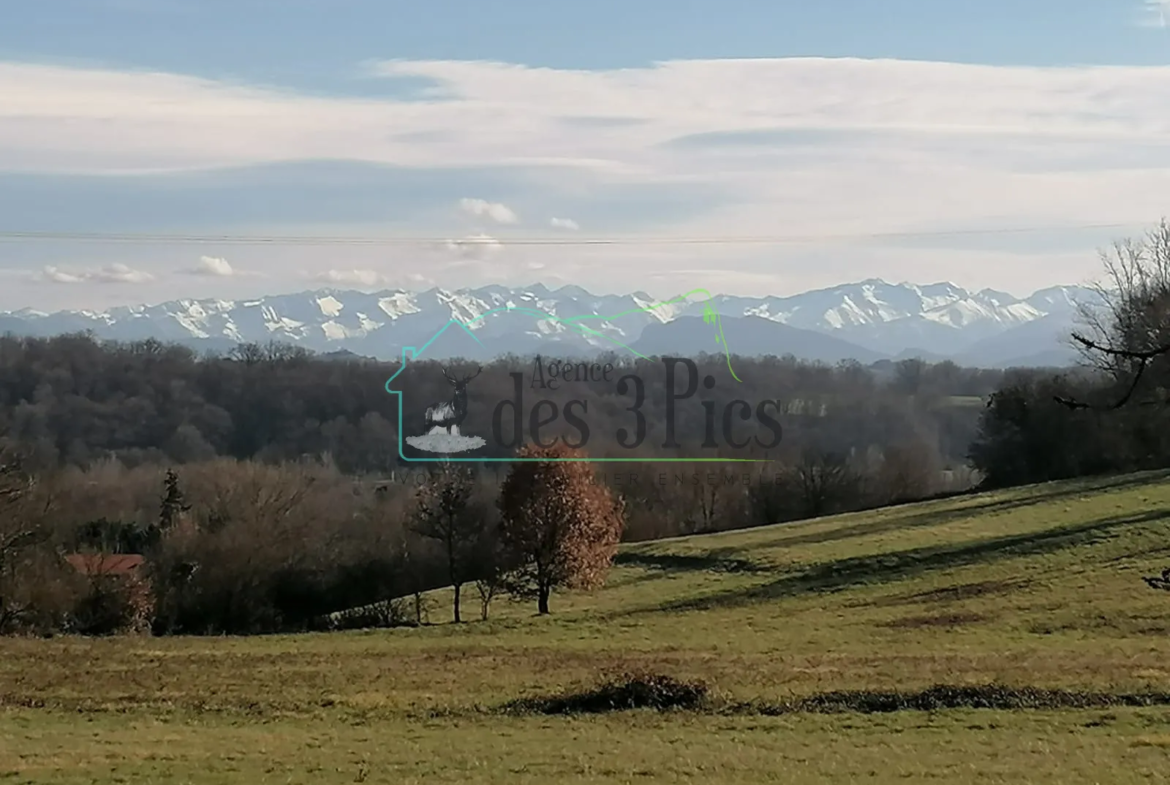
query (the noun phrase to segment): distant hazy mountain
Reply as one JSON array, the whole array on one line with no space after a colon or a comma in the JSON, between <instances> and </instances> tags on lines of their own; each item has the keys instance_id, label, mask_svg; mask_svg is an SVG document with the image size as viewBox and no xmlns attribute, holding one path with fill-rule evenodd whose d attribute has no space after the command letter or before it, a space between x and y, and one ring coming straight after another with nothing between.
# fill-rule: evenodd
<instances>
[{"instance_id":1,"label":"distant hazy mountain","mask_svg":"<svg viewBox=\"0 0 1170 785\"><path fill-rule=\"evenodd\" d=\"M1065 351L1055 350L1049 350L1030 355L1014 357L1010 360L999 363L992 366L976 366L980 367L988 367L1007 368L1011 367L1024 368L1050 368L1059 369L1068 368L1077 363L1078 356Z\"/></svg>"},{"instance_id":2,"label":"distant hazy mountain","mask_svg":"<svg viewBox=\"0 0 1170 785\"><path fill-rule=\"evenodd\" d=\"M1074 363L1078 357L1076 350L1069 344L1069 337L1074 325L1070 319L1054 314L1014 327L976 342L953 359L961 365L984 367L1002 367L1010 365L1031 365L1026 360L1040 356L1046 358L1043 364L1060 366Z\"/></svg>"},{"instance_id":3,"label":"distant hazy mountain","mask_svg":"<svg viewBox=\"0 0 1170 785\"><path fill-rule=\"evenodd\" d=\"M832 362L847 356L866 363L879 358L919 357L931 361L950 358L970 364L999 366L1018 364L1018 358L1060 355L1060 338L1072 328L1076 301L1093 301L1091 290L1068 286L1047 288L1022 299L994 290L971 292L950 283L919 285L872 279L785 297L715 297L709 305L693 299L665 305L646 294L596 295L573 285L551 290L541 285L519 288L488 286L475 289L365 292L328 289L243 300L189 299L95 311L40 312L28 309L0 314L0 332L41 336L87 331L102 339L175 341L203 350L222 352L241 342L291 342L319 352L345 352L383 359L399 358L403 346L423 347L453 319L467 326L461 337L437 342L427 352L432 358L461 355L480 360L507 353L576 356L635 347L642 353L718 351L712 326L702 321L708 307L720 313L731 351L747 355L784 354Z\"/></svg>"},{"instance_id":4,"label":"distant hazy mountain","mask_svg":"<svg viewBox=\"0 0 1170 785\"><path fill-rule=\"evenodd\" d=\"M1057 287L1038 292L1023 301L1005 293L987 289L972 293L950 282L921 286L909 283L891 284L878 278L781 298L719 298L721 313L764 316L793 326L836 334L845 339L884 354L897 355L908 348L949 357L978 340L1050 314L1069 310L1068 301L1076 294L1087 296L1089 291L1071 287Z\"/></svg>"},{"instance_id":5,"label":"distant hazy mountain","mask_svg":"<svg viewBox=\"0 0 1170 785\"><path fill-rule=\"evenodd\" d=\"M866 364L882 359L882 355L828 334L794 327L757 316L721 318L723 335L732 352L752 356L791 354L799 359L832 363L848 359L854 359ZM645 355L692 355L701 352L722 353L723 349L715 340L716 330L700 317L684 316L663 324L649 324L632 348Z\"/></svg>"}]
</instances>

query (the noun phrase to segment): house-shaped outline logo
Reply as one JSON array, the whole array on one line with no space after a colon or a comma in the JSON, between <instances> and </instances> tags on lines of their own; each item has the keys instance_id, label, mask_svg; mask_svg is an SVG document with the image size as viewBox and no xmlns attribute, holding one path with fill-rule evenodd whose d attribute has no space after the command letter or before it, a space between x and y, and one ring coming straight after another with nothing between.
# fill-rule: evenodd
<instances>
[{"instance_id":1,"label":"house-shaped outline logo","mask_svg":"<svg viewBox=\"0 0 1170 785\"><path fill-rule=\"evenodd\" d=\"M484 345L469 326L492 314L501 312L527 314L539 320L548 320L572 326L582 334L606 340L642 359L649 358L601 331L580 324L586 319L612 320L630 313L651 312L661 307L684 301L696 294L705 295L703 321L714 326L716 343L722 347L731 376L736 382L741 382L731 365L731 356L723 331L720 315L711 302L713 298L709 291L700 288L663 302L607 316L594 315L575 317L560 317L539 309L509 305L489 309L467 323L453 317L424 344L420 347L407 346L402 348L401 363L384 385L386 392L397 397L398 419L397 436L399 458L408 462L518 462L543 460L512 457L495 458L483 457L454 457L447 453L432 457L408 457L403 448L408 438L404 430L403 390L392 388L393 383L412 361L417 361L446 331L454 326L462 330L478 344ZM692 458L659 458L658 461L701 462L711 461L724 462L757 462L751 459L718 458L714 459ZM593 462L640 462L643 458L567 458L562 460L579 460Z\"/></svg>"},{"instance_id":2,"label":"house-shaped outline logo","mask_svg":"<svg viewBox=\"0 0 1170 785\"><path fill-rule=\"evenodd\" d=\"M466 324L453 317L420 348L412 347L403 347L401 365L384 385L388 393L397 396L398 420L398 450L400 458L407 461L421 461L425 462L459 460L470 460L451 457L448 451L437 450L441 457L431 458L412 458L405 455L403 446L411 437L406 436L404 429L404 421L403 390L392 389L391 385L406 368L411 361L417 361L423 353L449 329L454 326L462 330L478 344L484 345ZM483 446L483 439L476 439L466 447L452 449L451 452L462 452ZM473 458L472 460L486 460L482 458Z\"/></svg>"}]
</instances>

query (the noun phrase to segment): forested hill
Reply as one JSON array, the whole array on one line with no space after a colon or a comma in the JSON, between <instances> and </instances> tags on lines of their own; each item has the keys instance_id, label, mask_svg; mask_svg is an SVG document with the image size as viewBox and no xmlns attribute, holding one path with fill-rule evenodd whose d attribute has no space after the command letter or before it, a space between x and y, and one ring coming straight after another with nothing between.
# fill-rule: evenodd
<instances>
[{"instance_id":1,"label":"forested hill","mask_svg":"<svg viewBox=\"0 0 1170 785\"><path fill-rule=\"evenodd\" d=\"M398 403L384 386L398 366L357 357L317 356L293 347L244 345L225 356L199 356L188 348L156 342L104 343L82 334L47 338L0 337L0 431L47 463L82 464L113 456L128 465L163 462L186 463L222 456L275 461L330 454L344 472L381 474L397 465ZM910 442L928 449L942 466L962 464L978 426L979 402L999 385L1002 372L962 369L949 362L933 365L906 360L883 374L850 362L831 367L772 357L759 359L734 358L742 384L707 395L717 399L778 400L784 432L780 455L814 443L818 449L857 454ZM544 396L586 397L595 431L589 452L605 451L616 432L629 424L631 399L618 393L612 380ZM474 384L467 415L468 429L489 429L495 403L510 395L517 358L505 358L485 366ZM428 403L448 399L452 391L438 363L418 362L403 371L403 379L416 394L404 402L404 422L415 423ZM657 362L639 360L630 367L645 378L647 400L662 400L665 382ZM692 412L679 420L679 441L701 443L703 423L697 398ZM652 416L645 445L635 454L651 459L663 455ZM726 358L699 359L700 370L714 369L726 374Z\"/></svg>"}]
</instances>

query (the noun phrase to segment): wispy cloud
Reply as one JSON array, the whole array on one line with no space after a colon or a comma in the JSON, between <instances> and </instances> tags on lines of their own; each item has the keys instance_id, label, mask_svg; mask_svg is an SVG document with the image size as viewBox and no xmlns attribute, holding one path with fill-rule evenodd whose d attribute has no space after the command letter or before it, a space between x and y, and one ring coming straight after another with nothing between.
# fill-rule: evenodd
<instances>
[{"instance_id":1,"label":"wispy cloud","mask_svg":"<svg viewBox=\"0 0 1170 785\"><path fill-rule=\"evenodd\" d=\"M117 263L96 270L90 275L91 279L102 283L115 283L138 284L151 282L156 279L153 275L144 271L134 269L124 264Z\"/></svg>"},{"instance_id":2,"label":"wispy cloud","mask_svg":"<svg viewBox=\"0 0 1170 785\"><path fill-rule=\"evenodd\" d=\"M501 224L514 224L518 222L518 217L512 209L501 203L491 202L476 198L463 198L460 202L461 210L471 216L490 219Z\"/></svg>"},{"instance_id":3,"label":"wispy cloud","mask_svg":"<svg viewBox=\"0 0 1170 785\"><path fill-rule=\"evenodd\" d=\"M156 173L327 159L430 170L452 183L463 172L490 168L505 186L462 185L437 205L448 221L453 204L477 221L470 228L433 230L439 237L471 235L439 244L434 278L442 263L500 253L493 229L521 221L510 205L556 204L563 217L538 223L570 232L578 219L606 237L629 231L660 237L804 236L810 241L779 246L716 245L687 251L704 270L734 269L746 275L784 268L785 287L799 287L796 260L825 280L851 277L862 268L890 276L939 276L937 250L852 247L847 255L822 251L835 237L904 231L1153 221L1164 211L1170 175L1170 66L1037 68L889 60L796 58L676 61L618 70L565 70L489 62L393 61L375 66L383 77L418 77L438 86L436 94L404 100L308 95L172 74L0 62L0 171L71 173ZM516 242L492 265L523 267L530 255L561 274L580 271L582 285L636 287L656 273L678 269L678 247L583 248L530 249ZM1004 251L946 255L953 263L1020 276L1067 277L1055 267L1077 256ZM343 262L360 270L422 269L417 252L353 247ZM655 214L646 194L674 206L683 192L704 194L701 204ZM308 270L339 264L328 249L297 248ZM612 194L638 194L638 210L607 199ZM270 271L278 265L260 251L248 263ZM338 230L381 234L385 226L368 225ZM1141 6L1135 1L1129 8L1162 13L1164 4ZM1097 265L1090 245L1084 264ZM477 283L462 277L442 285Z\"/></svg>"},{"instance_id":4,"label":"wispy cloud","mask_svg":"<svg viewBox=\"0 0 1170 785\"><path fill-rule=\"evenodd\" d=\"M225 258L216 257L202 256L194 267L184 271L189 274L202 276L215 277L232 277L239 274Z\"/></svg>"},{"instance_id":5,"label":"wispy cloud","mask_svg":"<svg viewBox=\"0 0 1170 785\"><path fill-rule=\"evenodd\" d=\"M89 282L107 284L145 284L155 280L154 276L144 271L134 269L122 263L116 263L104 267L93 269L66 269L54 266L46 266L37 278L43 282L59 284L77 284Z\"/></svg>"},{"instance_id":6,"label":"wispy cloud","mask_svg":"<svg viewBox=\"0 0 1170 785\"><path fill-rule=\"evenodd\" d=\"M483 259L500 252L503 248L503 244L497 239L489 235L481 233L458 239L447 240L446 247L461 257L471 259Z\"/></svg>"},{"instance_id":7,"label":"wispy cloud","mask_svg":"<svg viewBox=\"0 0 1170 785\"><path fill-rule=\"evenodd\" d=\"M331 269L320 273L312 274L312 279L318 282L352 286L373 287L389 283L390 279L385 275L377 271L368 269L353 269L345 270Z\"/></svg>"},{"instance_id":8,"label":"wispy cloud","mask_svg":"<svg viewBox=\"0 0 1170 785\"><path fill-rule=\"evenodd\" d=\"M74 284L83 283L87 280L87 276L82 273L72 272L53 266L45 266L39 278L45 282L63 284Z\"/></svg>"},{"instance_id":9,"label":"wispy cloud","mask_svg":"<svg viewBox=\"0 0 1170 785\"><path fill-rule=\"evenodd\" d=\"M685 135L733 131L800 129L981 134L992 139L1009 133L1034 138L1070 137L1090 140L1165 139L1170 130L1170 67L1032 68L882 60L793 59L680 61L618 71L564 71L487 62L395 61L378 66L384 76L420 76L445 84L452 99L432 102L378 101L298 95L166 73L120 72L0 62L1 117L0 164L6 169L103 172L190 169L279 161L336 158L416 166L455 166L541 162L645 177L685 173L683 152L662 153L660 144ZM641 121L600 132L559 122L560 118L617 114ZM492 202L468 199L471 209L486 209ZM384 133L388 125L400 130L393 138Z\"/></svg>"},{"instance_id":10,"label":"wispy cloud","mask_svg":"<svg viewBox=\"0 0 1170 785\"><path fill-rule=\"evenodd\" d=\"M574 220L566 218L560 218L554 217L550 219L550 225L554 228L576 231L580 229L579 224Z\"/></svg>"},{"instance_id":11,"label":"wispy cloud","mask_svg":"<svg viewBox=\"0 0 1170 785\"><path fill-rule=\"evenodd\" d=\"M1170 13L1170 0L1143 0L1143 7L1144 13L1139 21L1140 25L1146 27L1160 28L1164 29L1167 28L1167 18Z\"/></svg>"}]
</instances>

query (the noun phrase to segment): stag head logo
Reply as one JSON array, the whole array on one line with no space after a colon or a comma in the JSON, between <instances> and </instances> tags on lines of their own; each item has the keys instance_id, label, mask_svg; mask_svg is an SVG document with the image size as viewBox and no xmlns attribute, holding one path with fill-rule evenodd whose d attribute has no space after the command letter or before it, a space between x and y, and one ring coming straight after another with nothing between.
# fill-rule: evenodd
<instances>
[{"instance_id":1,"label":"stag head logo","mask_svg":"<svg viewBox=\"0 0 1170 785\"><path fill-rule=\"evenodd\" d=\"M473 373L462 376L454 376L445 366L442 371L444 377L453 389L451 399L433 404L426 409L423 421L423 434L408 438L407 443L423 451L442 454L466 452L483 446L487 443L481 437L462 435L459 429L467 415L467 385L482 372L482 368L477 368Z\"/></svg>"}]
</instances>

